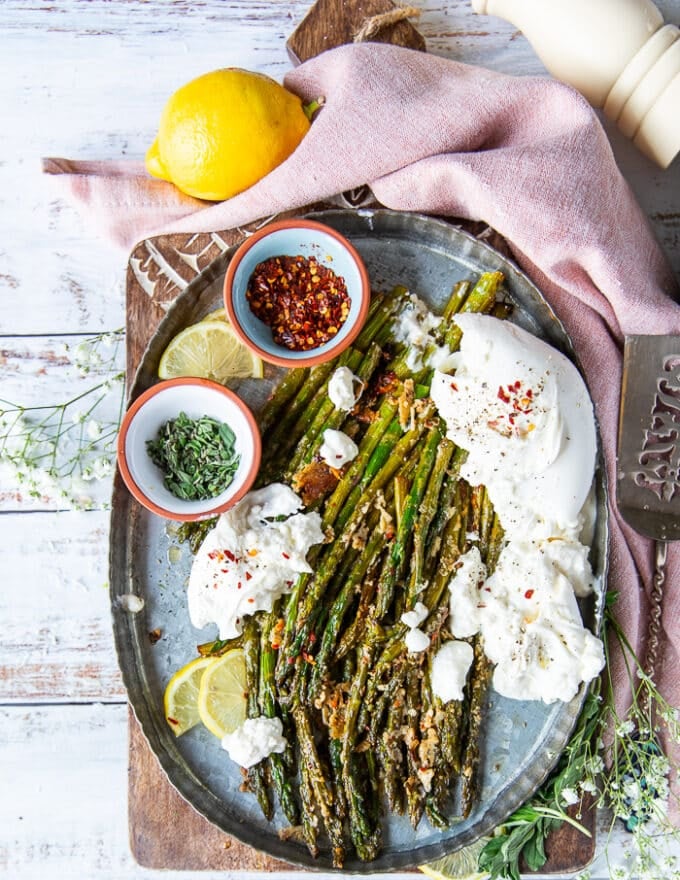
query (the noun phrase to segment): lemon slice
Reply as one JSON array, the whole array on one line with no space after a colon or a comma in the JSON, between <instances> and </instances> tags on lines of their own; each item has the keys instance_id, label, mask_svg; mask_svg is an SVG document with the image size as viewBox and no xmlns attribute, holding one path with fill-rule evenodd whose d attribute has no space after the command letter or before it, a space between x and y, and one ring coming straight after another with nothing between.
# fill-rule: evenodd
<instances>
[{"instance_id":1,"label":"lemon slice","mask_svg":"<svg viewBox=\"0 0 680 880\"><path fill-rule=\"evenodd\" d=\"M215 659L211 659L211 664L205 671L200 683L198 699L198 711L201 720L210 732L220 739L237 729L246 719L247 694L245 656L242 650L234 649Z\"/></svg>"},{"instance_id":2,"label":"lemon slice","mask_svg":"<svg viewBox=\"0 0 680 880\"><path fill-rule=\"evenodd\" d=\"M160 379L168 379L186 376L208 379L224 384L230 379L251 377L260 378L263 374L263 366L261 360L248 349L238 338L229 324L219 320L206 320L190 326L175 336L165 350L160 361L158 372Z\"/></svg>"},{"instance_id":3,"label":"lemon slice","mask_svg":"<svg viewBox=\"0 0 680 880\"><path fill-rule=\"evenodd\" d=\"M489 877L489 873L480 873L478 869L478 859L482 850L491 838L487 836L483 836L468 846L461 849L436 861L420 866L418 870L435 880L485 880Z\"/></svg>"},{"instance_id":4,"label":"lemon slice","mask_svg":"<svg viewBox=\"0 0 680 880\"><path fill-rule=\"evenodd\" d=\"M172 676L165 690L164 697L164 708L166 720L177 737L194 727L201 719L198 710L199 684L206 668L216 660L211 657L200 657L185 665Z\"/></svg>"},{"instance_id":5,"label":"lemon slice","mask_svg":"<svg viewBox=\"0 0 680 880\"><path fill-rule=\"evenodd\" d=\"M215 321L223 321L228 322L226 310L224 307L213 310L202 319L202 322Z\"/></svg>"}]
</instances>

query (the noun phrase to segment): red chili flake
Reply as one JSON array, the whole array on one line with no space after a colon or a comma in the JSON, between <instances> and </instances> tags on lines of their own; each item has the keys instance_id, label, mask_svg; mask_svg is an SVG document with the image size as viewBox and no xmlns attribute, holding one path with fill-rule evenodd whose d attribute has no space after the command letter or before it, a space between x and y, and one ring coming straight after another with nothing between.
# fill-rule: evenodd
<instances>
[{"instance_id":1,"label":"red chili flake","mask_svg":"<svg viewBox=\"0 0 680 880\"><path fill-rule=\"evenodd\" d=\"M282 552L282 556L287 560L291 559L290 558L289 554Z\"/></svg>"},{"instance_id":2,"label":"red chili flake","mask_svg":"<svg viewBox=\"0 0 680 880\"><path fill-rule=\"evenodd\" d=\"M222 568L221 571L223 573L228 574L229 572L230 571L226 568Z\"/></svg>"},{"instance_id":3,"label":"red chili flake","mask_svg":"<svg viewBox=\"0 0 680 880\"><path fill-rule=\"evenodd\" d=\"M533 589L529 589L524 594L526 599L531 599L534 593L534 591Z\"/></svg>"},{"instance_id":4,"label":"red chili flake","mask_svg":"<svg viewBox=\"0 0 680 880\"><path fill-rule=\"evenodd\" d=\"M242 587L242 583L239 581L237 584L237 589L241 589Z\"/></svg>"},{"instance_id":5,"label":"red chili flake","mask_svg":"<svg viewBox=\"0 0 680 880\"><path fill-rule=\"evenodd\" d=\"M310 645L315 643L317 639L316 635L313 631L309 636L308 640L310 644Z\"/></svg>"},{"instance_id":6,"label":"red chili flake","mask_svg":"<svg viewBox=\"0 0 680 880\"><path fill-rule=\"evenodd\" d=\"M172 717L168 716L166 716L169 723L176 726L179 726L179 721L176 719Z\"/></svg>"},{"instance_id":7,"label":"red chili flake","mask_svg":"<svg viewBox=\"0 0 680 880\"><path fill-rule=\"evenodd\" d=\"M399 381L395 373L391 371L387 371L379 376L375 384L375 391L379 394L385 394L390 393L396 390L399 384Z\"/></svg>"},{"instance_id":8,"label":"red chili flake","mask_svg":"<svg viewBox=\"0 0 680 880\"><path fill-rule=\"evenodd\" d=\"M452 390L457 392L459 390L457 385L455 382L451 382L450 385L450 387Z\"/></svg>"},{"instance_id":9,"label":"red chili flake","mask_svg":"<svg viewBox=\"0 0 680 880\"><path fill-rule=\"evenodd\" d=\"M162 635L162 632L160 628L156 628L148 633L149 642L154 645L159 641Z\"/></svg>"},{"instance_id":10,"label":"red chili flake","mask_svg":"<svg viewBox=\"0 0 680 880\"><path fill-rule=\"evenodd\" d=\"M293 585L293 581L291 580L287 580L286 583L286 585L290 587L291 586Z\"/></svg>"},{"instance_id":11,"label":"red chili flake","mask_svg":"<svg viewBox=\"0 0 680 880\"><path fill-rule=\"evenodd\" d=\"M522 382L518 380L506 386L499 386L497 397L503 402L509 406L510 411L507 415L508 422L513 429L515 428L515 420L519 414L529 415L532 411L531 405L533 400L533 391L531 388L522 390ZM490 425L490 427L496 428L496 425ZM506 418L506 416L499 416L499 418Z\"/></svg>"},{"instance_id":12,"label":"red chili flake","mask_svg":"<svg viewBox=\"0 0 680 880\"><path fill-rule=\"evenodd\" d=\"M246 572L245 575L246 580L248 581L252 579L252 575L250 572Z\"/></svg>"},{"instance_id":13,"label":"red chili flake","mask_svg":"<svg viewBox=\"0 0 680 880\"><path fill-rule=\"evenodd\" d=\"M237 562L237 557L229 550L225 550L224 553L229 560L229 561L233 562Z\"/></svg>"},{"instance_id":14,"label":"red chili flake","mask_svg":"<svg viewBox=\"0 0 680 880\"><path fill-rule=\"evenodd\" d=\"M251 597L246 600L250 603L254 603L255 599Z\"/></svg>"},{"instance_id":15,"label":"red chili flake","mask_svg":"<svg viewBox=\"0 0 680 880\"><path fill-rule=\"evenodd\" d=\"M272 329L273 338L276 343L296 351L304 351L323 345L336 335L349 315L350 301L345 280L313 257L279 255L268 259L256 266L249 280L246 296L253 313Z\"/></svg>"}]
</instances>

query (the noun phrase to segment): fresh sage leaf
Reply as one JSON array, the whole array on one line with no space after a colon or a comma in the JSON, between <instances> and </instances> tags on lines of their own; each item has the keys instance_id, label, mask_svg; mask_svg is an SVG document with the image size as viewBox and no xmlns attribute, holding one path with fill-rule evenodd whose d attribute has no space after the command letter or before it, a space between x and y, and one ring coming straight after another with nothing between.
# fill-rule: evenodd
<instances>
[{"instance_id":1,"label":"fresh sage leaf","mask_svg":"<svg viewBox=\"0 0 680 880\"><path fill-rule=\"evenodd\" d=\"M163 471L165 487L175 496L184 500L204 500L215 497L225 490L231 483L238 468L240 457L234 450L236 437L230 426L207 416L191 420L183 411L176 419L170 420L161 427L156 438L147 442L147 451L153 463Z\"/></svg>"}]
</instances>

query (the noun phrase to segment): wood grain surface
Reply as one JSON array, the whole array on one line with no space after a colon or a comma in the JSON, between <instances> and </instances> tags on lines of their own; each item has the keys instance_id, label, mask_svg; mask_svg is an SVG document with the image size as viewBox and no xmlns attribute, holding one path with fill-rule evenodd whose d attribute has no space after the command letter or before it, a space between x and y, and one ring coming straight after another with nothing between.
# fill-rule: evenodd
<instances>
[{"instance_id":1,"label":"wood grain surface","mask_svg":"<svg viewBox=\"0 0 680 880\"><path fill-rule=\"evenodd\" d=\"M129 724L129 771L128 778L129 830L130 848L137 862L143 867L160 870L169 869L195 871L213 870L278 872L296 870L293 866L273 859L239 842L208 822L182 799L181 795L173 788L150 750L134 714L130 711ZM176 833L179 827L183 833Z\"/></svg>"},{"instance_id":2,"label":"wood grain surface","mask_svg":"<svg viewBox=\"0 0 680 880\"><path fill-rule=\"evenodd\" d=\"M289 55L294 64L298 64L337 46L353 42L367 23L394 12L399 7L390 0L317 0L288 40L286 44ZM381 27L369 38L374 42L383 42L424 51L426 46L424 38L407 18Z\"/></svg>"}]
</instances>

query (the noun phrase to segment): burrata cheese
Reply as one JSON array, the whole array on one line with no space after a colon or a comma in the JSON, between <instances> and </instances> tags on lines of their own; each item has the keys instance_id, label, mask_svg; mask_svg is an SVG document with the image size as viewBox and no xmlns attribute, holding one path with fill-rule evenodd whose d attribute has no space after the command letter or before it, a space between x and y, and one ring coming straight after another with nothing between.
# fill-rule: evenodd
<instances>
[{"instance_id":1,"label":"burrata cheese","mask_svg":"<svg viewBox=\"0 0 680 880\"><path fill-rule=\"evenodd\" d=\"M247 494L238 504L220 516L214 529L209 532L194 559L188 586L188 605L191 621L198 629L216 622L220 639L231 639L240 634L244 617L261 610L270 611L275 600L291 589L299 573L312 571L306 557L311 547L324 541L320 515L316 512L300 513L304 503L287 485L275 483Z\"/></svg>"},{"instance_id":2,"label":"burrata cheese","mask_svg":"<svg viewBox=\"0 0 680 880\"><path fill-rule=\"evenodd\" d=\"M503 549L494 573L486 578L476 546L462 557L461 564L450 583L450 605L449 630L458 639L481 633L486 656L494 663L493 686L498 693L513 699L540 700L549 703L559 700L568 701L576 694L581 682L592 680L605 665L602 642L583 626L576 598L592 591L592 572L588 563L586 546L571 541L556 539L543 542L510 541Z\"/></svg>"},{"instance_id":3,"label":"burrata cheese","mask_svg":"<svg viewBox=\"0 0 680 880\"><path fill-rule=\"evenodd\" d=\"M357 403L363 389L363 382L357 377L352 372L347 366L339 366L333 373L328 383L328 394L329 398L336 408L343 411L351 411Z\"/></svg>"},{"instance_id":4,"label":"burrata cheese","mask_svg":"<svg viewBox=\"0 0 680 880\"><path fill-rule=\"evenodd\" d=\"M474 654L473 649L469 643L462 641L450 641L441 646L433 658L431 669L431 684L433 694L441 699L443 703L464 700L464 688L468 672L473 661Z\"/></svg>"},{"instance_id":5,"label":"burrata cheese","mask_svg":"<svg viewBox=\"0 0 680 880\"><path fill-rule=\"evenodd\" d=\"M596 437L593 411L587 388L577 369L564 355L519 327L489 316L470 313L455 316L463 334L453 376L437 371L432 382L432 397L447 426L447 435L469 453L461 472L470 485L485 485L508 537L549 537L557 532L577 536L581 525L580 515L592 484L596 453Z\"/></svg>"},{"instance_id":6,"label":"burrata cheese","mask_svg":"<svg viewBox=\"0 0 680 880\"><path fill-rule=\"evenodd\" d=\"M408 347L406 362L407 367L414 372L426 367L444 371L450 369L455 357L447 346L438 343L437 335L442 319L431 312L423 301L411 293L393 329L396 339L405 343Z\"/></svg>"},{"instance_id":7,"label":"burrata cheese","mask_svg":"<svg viewBox=\"0 0 680 880\"><path fill-rule=\"evenodd\" d=\"M481 634L485 653L494 665L493 686L499 694L519 700L568 701L576 694L581 683L591 681L605 665L602 643L583 624L576 599L592 592L594 581L586 547L580 540L595 469L596 437L593 410L585 384L573 364L560 353L517 326L486 315L464 314L455 317L463 334L454 374L435 373L431 395L447 427L447 435L469 453L460 473L472 485L485 485L506 536L495 570L489 576L476 545L461 557L450 583L449 631L459 639Z\"/></svg>"},{"instance_id":8,"label":"burrata cheese","mask_svg":"<svg viewBox=\"0 0 680 880\"><path fill-rule=\"evenodd\" d=\"M333 429L326 429L323 434L323 440L319 452L320 457L329 467L337 469L341 468L347 463L353 460L358 454L359 450L356 444L348 435L341 431Z\"/></svg>"},{"instance_id":9,"label":"burrata cheese","mask_svg":"<svg viewBox=\"0 0 680 880\"><path fill-rule=\"evenodd\" d=\"M221 741L222 747L228 752L231 759L240 766L246 769L258 763L273 753L282 753L286 748L288 744L282 732L283 728L281 720L277 717L271 718L261 716L244 720L242 725L233 732L224 736Z\"/></svg>"}]
</instances>

